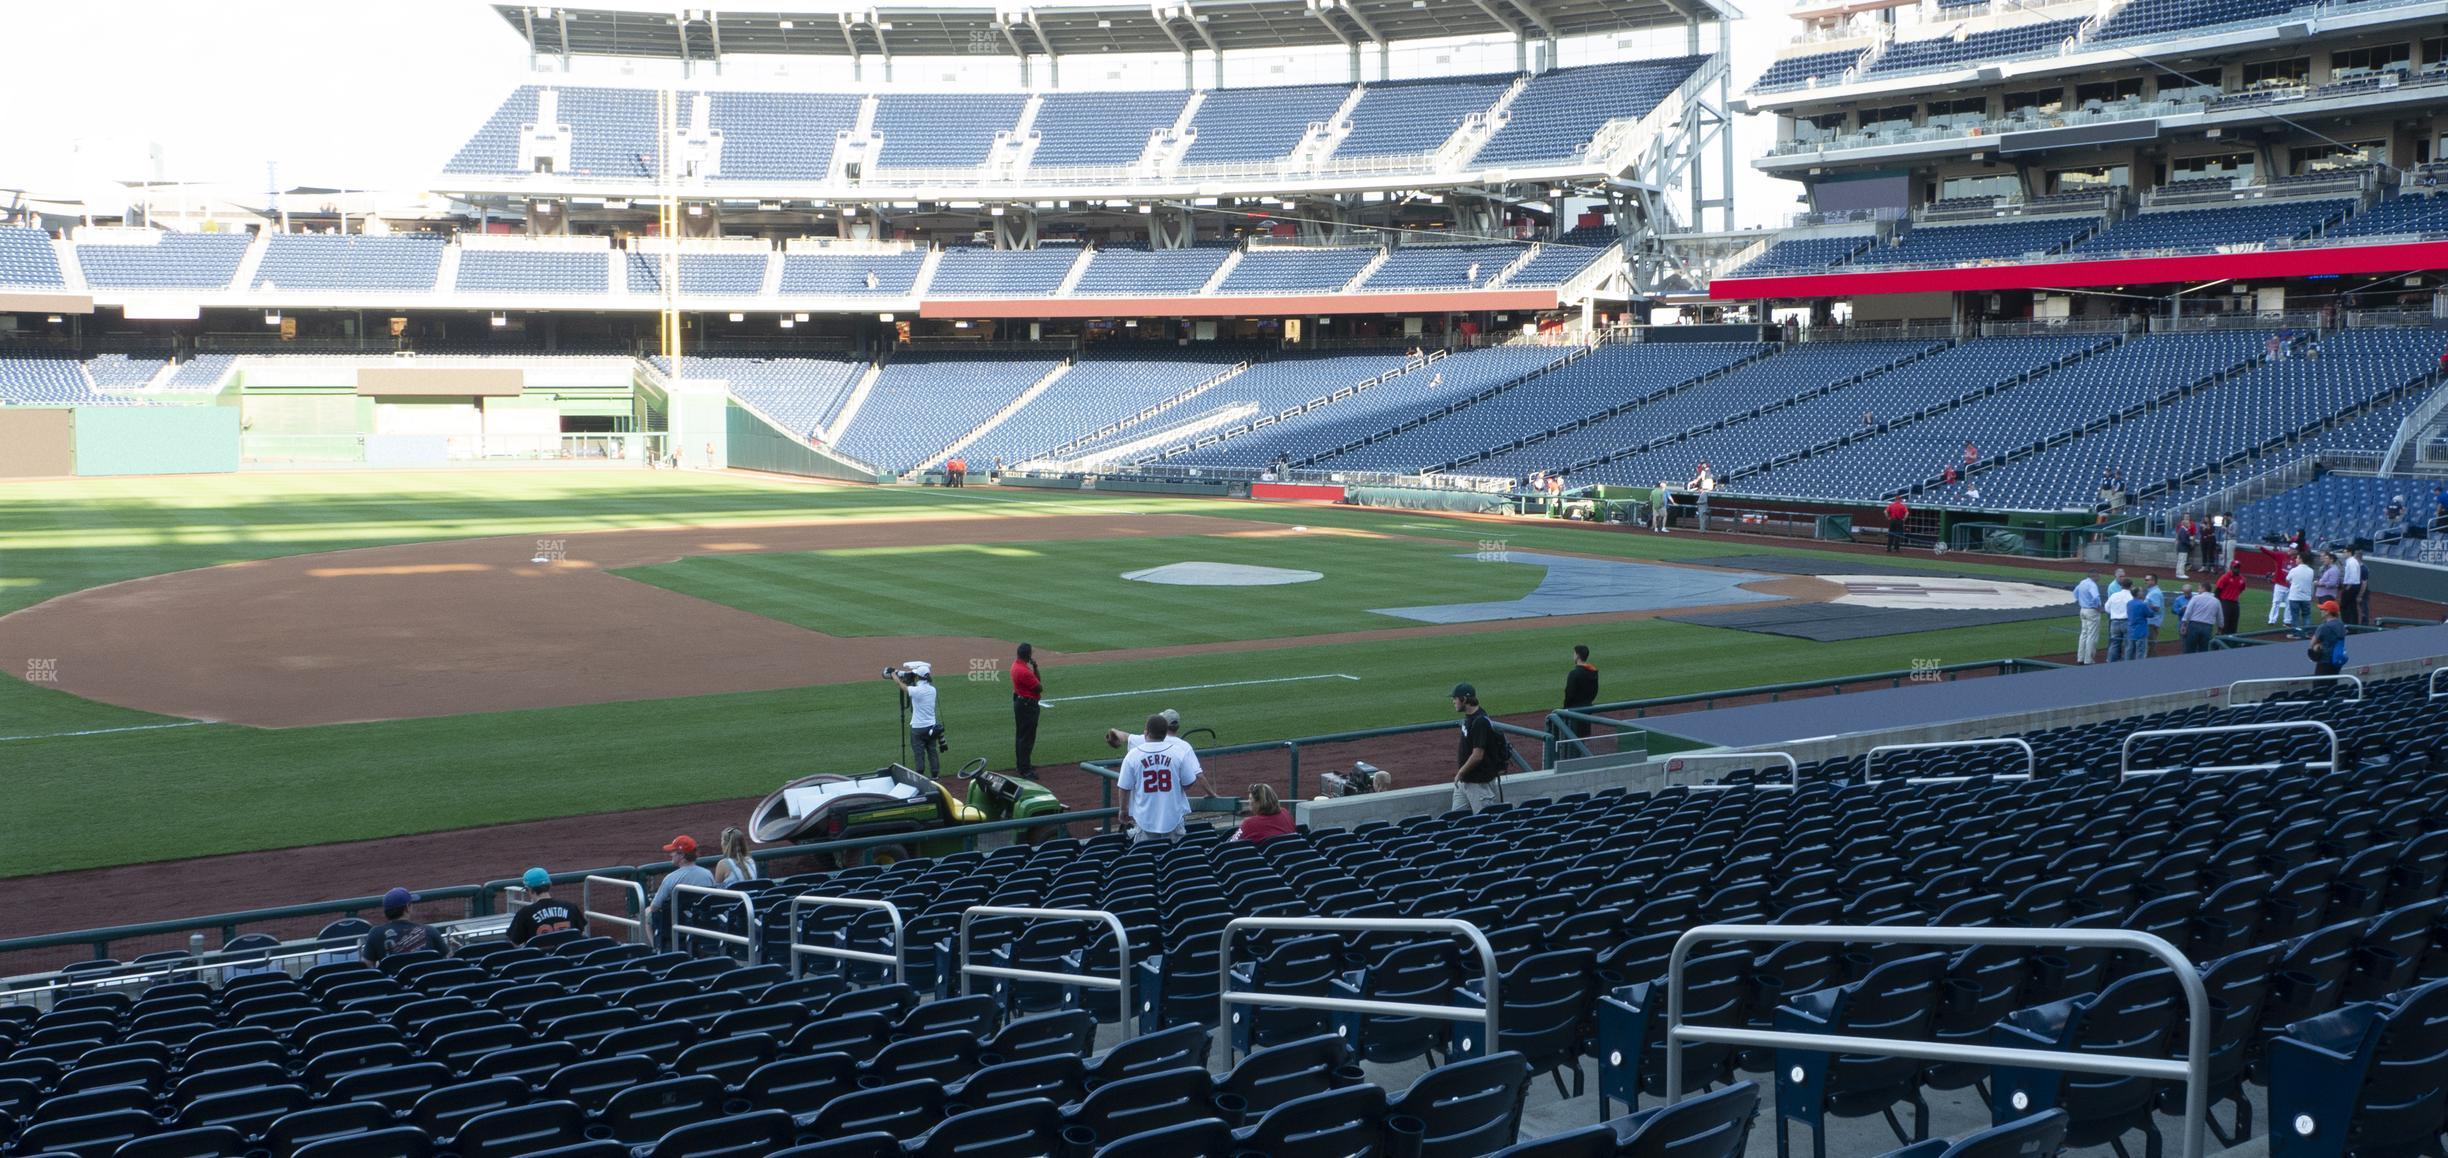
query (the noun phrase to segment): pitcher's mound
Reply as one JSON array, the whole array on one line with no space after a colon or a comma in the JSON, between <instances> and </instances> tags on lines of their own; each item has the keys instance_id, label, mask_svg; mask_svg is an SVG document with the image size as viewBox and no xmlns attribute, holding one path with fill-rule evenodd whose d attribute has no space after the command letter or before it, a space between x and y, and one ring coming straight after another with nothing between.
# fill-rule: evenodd
<instances>
[{"instance_id":1,"label":"pitcher's mound","mask_svg":"<svg viewBox=\"0 0 2448 1158\"><path fill-rule=\"evenodd\" d=\"M1323 578L1322 572L1236 564L1193 561L1124 573L1121 577L1126 580L1181 586L1259 586L1284 585L1316 581Z\"/></svg>"}]
</instances>

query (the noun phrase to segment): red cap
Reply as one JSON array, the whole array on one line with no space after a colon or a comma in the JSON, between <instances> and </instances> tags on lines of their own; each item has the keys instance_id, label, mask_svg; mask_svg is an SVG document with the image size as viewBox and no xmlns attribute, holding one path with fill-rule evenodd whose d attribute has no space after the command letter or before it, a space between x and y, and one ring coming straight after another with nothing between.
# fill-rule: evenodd
<instances>
[{"instance_id":1,"label":"red cap","mask_svg":"<svg viewBox=\"0 0 2448 1158\"><path fill-rule=\"evenodd\" d=\"M671 842L663 846L663 851L693 854L698 851L698 844L691 836L683 834L678 836Z\"/></svg>"}]
</instances>

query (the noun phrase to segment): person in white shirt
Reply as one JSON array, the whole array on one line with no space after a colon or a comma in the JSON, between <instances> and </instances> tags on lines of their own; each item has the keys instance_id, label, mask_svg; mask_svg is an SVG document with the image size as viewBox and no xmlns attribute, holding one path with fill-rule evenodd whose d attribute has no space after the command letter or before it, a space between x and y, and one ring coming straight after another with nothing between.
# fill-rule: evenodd
<instances>
[{"instance_id":1,"label":"person in white shirt","mask_svg":"<svg viewBox=\"0 0 2448 1158\"><path fill-rule=\"evenodd\" d=\"M1170 725L1162 714L1148 716L1142 737L1131 745L1120 765L1117 785L1126 795L1125 813L1132 828L1132 843L1151 841L1176 841L1182 838L1189 808L1187 789L1195 783L1205 796L1215 796L1211 786L1203 782L1201 765L1192 746L1172 734ZM1110 743L1119 733L1108 733Z\"/></svg>"},{"instance_id":2,"label":"person in white shirt","mask_svg":"<svg viewBox=\"0 0 2448 1158\"><path fill-rule=\"evenodd\" d=\"M2267 624L2271 626L2281 625L2286 622L2289 587L2286 569L2279 568L2273 571L2272 580L2272 589Z\"/></svg>"},{"instance_id":3,"label":"person in white shirt","mask_svg":"<svg viewBox=\"0 0 2448 1158\"><path fill-rule=\"evenodd\" d=\"M2108 628L2107 662L2114 663L2126 659L2128 628L2127 619L2130 606L2135 600L2129 579L2119 578L2114 583L2104 605Z\"/></svg>"},{"instance_id":4,"label":"person in white shirt","mask_svg":"<svg viewBox=\"0 0 2448 1158\"><path fill-rule=\"evenodd\" d=\"M940 746L942 731L937 714L938 690L931 680L931 664L921 661L910 661L897 670L887 671L884 676L897 682L908 705L911 769L932 777L940 774Z\"/></svg>"},{"instance_id":5,"label":"person in white shirt","mask_svg":"<svg viewBox=\"0 0 2448 1158\"><path fill-rule=\"evenodd\" d=\"M2296 562L2287 572L2288 625L2292 638L2306 638L2309 632L2315 572L2304 556L2299 555Z\"/></svg>"},{"instance_id":6,"label":"person in white shirt","mask_svg":"<svg viewBox=\"0 0 2448 1158\"><path fill-rule=\"evenodd\" d=\"M2345 623L2352 625L2368 623L2369 615L2367 604L2366 569L2360 549L2348 548L2341 556L2341 587L2339 600Z\"/></svg>"},{"instance_id":7,"label":"person in white shirt","mask_svg":"<svg viewBox=\"0 0 2448 1158\"><path fill-rule=\"evenodd\" d=\"M2079 631L2076 658L2077 664L2088 665L2095 662L2103 612L2104 601L2097 575L2088 575L2075 586L2074 593L2078 608Z\"/></svg>"}]
</instances>

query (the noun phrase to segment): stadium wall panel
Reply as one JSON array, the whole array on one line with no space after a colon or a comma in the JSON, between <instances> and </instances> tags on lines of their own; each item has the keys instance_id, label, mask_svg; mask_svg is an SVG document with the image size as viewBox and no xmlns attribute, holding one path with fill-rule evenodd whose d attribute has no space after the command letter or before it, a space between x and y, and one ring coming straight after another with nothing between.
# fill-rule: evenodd
<instances>
[{"instance_id":1,"label":"stadium wall panel","mask_svg":"<svg viewBox=\"0 0 2448 1158\"><path fill-rule=\"evenodd\" d=\"M727 433L725 451L728 466L842 481L878 482L876 474L858 469L794 437L786 436L754 413L734 403L727 406Z\"/></svg>"},{"instance_id":2,"label":"stadium wall panel","mask_svg":"<svg viewBox=\"0 0 2448 1158\"><path fill-rule=\"evenodd\" d=\"M74 411L64 408L0 408L0 478L64 477L75 474Z\"/></svg>"},{"instance_id":3,"label":"stadium wall panel","mask_svg":"<svg viewBox=\"0 0 2448 1158\"><path fill-rule=\"evenodd\" d=\"M222 406L165 406L161 407L79 407L74 410L75 474L82 476L219 473L236 472L240 459L240 417L237 408Z\"/></svg>"}]
</instances>

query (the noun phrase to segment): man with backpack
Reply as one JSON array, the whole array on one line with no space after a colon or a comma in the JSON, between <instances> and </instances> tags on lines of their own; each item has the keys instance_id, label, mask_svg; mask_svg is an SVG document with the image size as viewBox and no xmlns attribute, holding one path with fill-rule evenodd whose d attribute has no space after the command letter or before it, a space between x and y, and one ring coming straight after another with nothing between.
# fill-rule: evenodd
<instances>
[{"instance_id":1,"label":"man with backpack","mask_svg":"<svg viewBox=\"0 0 2448 1158\"><path fill-rule=\"evenodd\" d=\"M1457 757L1459 765L1454 781L1453 808L1477 812L1497 801L1496 780L1506 771L1510 758L1510 749L1479 702L1474 686L1465 682L1455 684L1450 694L1454 711L1462 717L1462 736Z\"/></svg>"},{"instance_id":2,"label":"man with backpack","mask_svg":"<svg viewBox=\"0 0 2448 1158\"><path fill-rule=\"evenodd\" d=\"M2308 653L2314 664L2314 676L2339 675L2347 662L2346 645L2348 630L2336 600L2322 601L2318 607L2324 619L2314 631Z\"/></svg>"}]
</instances>

